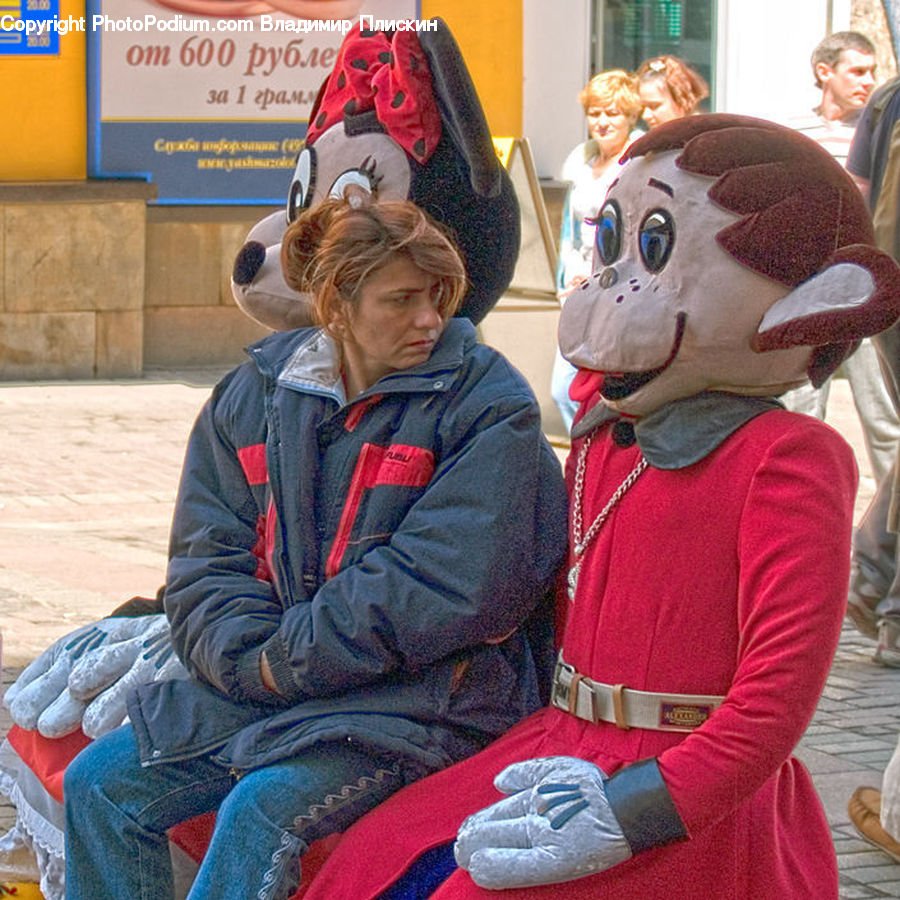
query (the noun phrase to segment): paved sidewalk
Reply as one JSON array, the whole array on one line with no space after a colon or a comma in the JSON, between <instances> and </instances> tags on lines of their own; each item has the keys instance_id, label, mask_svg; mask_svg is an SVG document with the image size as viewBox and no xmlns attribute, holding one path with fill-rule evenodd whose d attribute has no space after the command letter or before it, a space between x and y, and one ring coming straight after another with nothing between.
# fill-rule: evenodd
<instances>
[{"instance_id":1,"label":"paved sidewalk","mask_svg":"<svg viewBox=\"0 0 900 900\"><path fill-rule=\"evenodd\" d=\"M164 575L167 534L187 434L220 369L186 373L156 372L134 381L0 385L0 452L4 476L0 485L0 627L3 633L3 683L9 684L21 668L54 639L105 614L134 594L153 596ZM900 866L858 838L847 817L846 804L853 789L862 783L880 787L881 773L893 750L900 727L900 670L881 669L870 662L874 644L846 627L820 708L797 753L812 772L831 824L841 870L843 900L900 896ZM856 515L860 515L874 489L846 382L836 381L831 393L829 420L857 449L862 477ZM0 797L0 834L12 823L12 809ZM10 727L7 713L0 707L0 736Z\"/></svg>"},{"instance_id":2,"label":"paved sidewalk","mask_svg":"<svg viewBox=\"0 0 900 900\"><path fill-rule=\"evenodd\" d=\"M137 381L0 385L0 456L4 478L0 482L0 625L4 633L4 664L17 667L31 660L48 643L78 625L95 620L135 594L154 596L165 572L167 537L188 432L218 373L210 369L179 378L165 372Z\"/></svg>"}]
</instances>

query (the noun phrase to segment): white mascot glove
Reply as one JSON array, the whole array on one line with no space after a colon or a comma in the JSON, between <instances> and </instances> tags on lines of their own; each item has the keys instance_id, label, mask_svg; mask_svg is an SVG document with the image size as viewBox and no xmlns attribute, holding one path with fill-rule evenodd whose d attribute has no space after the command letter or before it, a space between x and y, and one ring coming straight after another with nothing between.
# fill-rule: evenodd
<instances>
[{"instance_id":1,"label":"white mascot glove","mask_svg":"<svg viewBox=\"0 0 900 900\"><path fill-rule=\"evenodd\" d=\"M87 703L80 726L88 737L97 738L121 724L126 715L126 699L131 690L141 685L158 681L190 677L173 651L169 624L164 614L143 617L148 620L146 631L128 641L99 648L82 657L73 668L69 678L68 689L73 699Z\"/></svg>"},{"instance_id":2,"label":"white mascot glove","mask_svg":"<svg viewBox=\"0 0 900 900\"><path fill-rule=\"evenodd\" d=\"M511 795L469 817L461 826L454 849L458 864L469 871L477 885L490 889L518 888L563 882L603 871L632 857L632 851L621 827L609 804L604 786L606 774L593 763L572 757L558 756L530 760L508 766L494 780L498 790Z\"/></svg>"},{"instance_id":3,"label":"white mascot glove","mask_svg":"<svg viewBox=\"0 0 900 900\"><path fill-rule=\"evenodd\" d=\"M142 618L110 617L82 627L58 640L26 667L4 696L4 701L15 723L24 729L33 730L43 712L63 694L67 685L68 676L75 662L86 653L102 645L128 639L144 627Z\"/></svg>"},{"instance_id":4,"label":"white mascot glove","mask_svg":"<svg viewBox=\"0 0 900 900\"><path fill-rule=\"evenodd\" d=\"M58 641L25 669L4 698L14 721L23 728L36 729L45 737L58 738L77 730L80 725L89 737L96 738L120 724L125 716L125 698L133 687L160 679L186 677L187 673L173 653L168 623L163 614L107 618L70 634Z\"/></svg>"}]
</instances>

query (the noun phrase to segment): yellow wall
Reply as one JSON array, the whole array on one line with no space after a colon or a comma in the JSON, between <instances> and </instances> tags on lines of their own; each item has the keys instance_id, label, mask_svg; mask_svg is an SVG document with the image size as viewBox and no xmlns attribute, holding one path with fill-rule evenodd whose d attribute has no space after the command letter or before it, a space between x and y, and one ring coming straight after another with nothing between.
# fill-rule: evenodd
<instances>
[{"instance_id":1,"label":"yellow wall","mask_svg":"<svg viewBox=\"0 0 900 900\"><path fill-rule=\"evenodd\" d=\"M86 173L86 110L85 33L72 32L60 37L59 56L0 56L0 84L4 85L2 106L5 124L0 142L0 180L10 181L82 179ZM84 0L60 0L60 20L72 16L77 19L85 15Z\"/></svg>"},{"instance_id":2,"label":"yellow wall","mask_svg":"<svg viewBox=\"0 0 900 900\"><path fill-rule=\"evenodd\" d=\"M421 0L421 13L423 18L439 16L447 22L463 54L481 100L493 135L520 137L522 132L523 40L522 0L504 0L498 4L483 0Z\"/></svg>"},{"instance_id":3,"label":"yellow wall","mask_svg":"<svg viewBox=\"0 0 900 900\"><path fill-rule=\"evenodd\" d=\"M80 179L86 176L86 115L85 34L74 31L60 37L60 56L0 57L0 82L4 87L3 112L6 125L0 138L0 181L59 180ZM440 16L448 23L467 62L493 134L520 137L522 129L522 0L488 3L483 0L421 0L422 17ZM60 18L85 16L84 0L60 0Z\"/></svg>"}]
</instances>

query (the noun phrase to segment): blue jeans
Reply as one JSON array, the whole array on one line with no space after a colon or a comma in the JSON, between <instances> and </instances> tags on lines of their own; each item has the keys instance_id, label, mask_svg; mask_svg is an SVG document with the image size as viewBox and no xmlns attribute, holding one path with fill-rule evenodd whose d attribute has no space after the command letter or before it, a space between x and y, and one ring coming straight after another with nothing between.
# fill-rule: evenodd
<instances>
[{"instance_id":1,"label":"blue jeans","mask_svg":"<svg viewBox=\"0 0 900 900\"><path fill-rule=\"evenodd\" d=\"M66 769L64 788L66 815L66 900L170 900L173 896L173 878L166 832L172 825L218 808L215 832L187 900L249 900L274 900L289 897L299 884L299 857L315 839L343 830L414 777L399 763L348 742L321 743L295 758L238 776L206 757L141 767L131 726L125 725L88 746Z\"/></svg>"}]
</instances>

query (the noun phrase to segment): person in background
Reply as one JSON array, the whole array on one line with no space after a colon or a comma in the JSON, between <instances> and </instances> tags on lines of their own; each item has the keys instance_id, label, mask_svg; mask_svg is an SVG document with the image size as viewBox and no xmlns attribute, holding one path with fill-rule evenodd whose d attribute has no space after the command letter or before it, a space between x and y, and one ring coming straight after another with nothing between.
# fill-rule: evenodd
<instances>
[{"instance_id":1,"label":"person in background","mask_svg":"<svg viewBox=\"0 0 900 900\"><path fill-rule=\"evenodd\" d=\"M129 696L130 722L89 745L66 769L66 895L71 900L174 897L167 828L203 812L218 809L215 829L189 900L286 897L297 888L300 856L313 840L342 829L402 785L473 753L541 705L535 624L565 552L567 499L559 464L541 432L539 407L525 380L496 352L476 342L474 325L453 315L465 290L466 274L459 252L445 232L412 202L362 203L328 200L301 215L285 232L282 259L288 285L313 297L320 326L271 335L249 349L250 360L219 383L192 431L173 520L165 600L175 650L192 677L144 685ZM497 459L509 468L498 477Z\"/></svg>"},{"instance_id":2,"label":"person in background","mask_svg":"<svg viewBox=\"0 0 900 900\"><path fill-rule=\"evenodd\" d=\"M891 475L882 481L855 532L847 613L857 630L877 641L874 662L900 669L900 524L897 493L900 489L895 462ZM898 257L898 161L895 136L900 116L900 77L895 77L874 92L859 117L846 166L868 201L874 218L876 240L880 248ZM900 740L881 778L880 789L867 785L856 787L847 805L850 820L862 837L900 863ZM874 337L895 405L900 410L900 332L896 325Z\"/></svg>"},{"instance_id":3,"label":"person in background","mask_svg":"<svg viewBox=\"0 0 900 900\"><path fill-rule=\"evenodd\" d=\"M643 110L642 116L648 128L652 129L666 122L693 114L702 100L709 96L709 85L696 71L680 59L668 55L650 59L641 64L636 73Z\"/></svg>"},{"instance_id":4,"label":"person in background","mask_svg":"<svg viewBox=\"0 0 900 900\"><path fill-rule=\"evenodd\" d=\"M859 632L877 641L874 662L891 667L900 668L900 542L898 538L900 507L897 502L898 483L896 462L891 474L882 479L871 502L855 532L847 614ZM859 117L847 161L847 169L870 203L878 246L898 259L898 250L897 159L894 135L900 115L900 79L895 77L874 92ZM900 411L900 331L896 326L875 336L873 341L881 361L887 387L893 399L895 409ZM900 769L894 782L900 792ZM900 795L893 802L900 808ZM899 808L894 821L900 823Z\"/></svg>"},{"instance_id":5,"label":"person in background","mask_svg":"<svg viewBox=\"0 0 900 900\"><path fill-rule=\"evenodd\" d=\"M874 85L875 54L873 44L861 32L845 31L832 34L819 43L811 55L811 66L816 86L821 92L820 100L809 116L785 122L818 143L845 167L859 118ZM861 341L857 351L843 363L838 372L847 378L861 425L874 479L878 485L884 480L894 461L900 436L900 423L880 366L876 349L871 339ZM791 410L825 418L831 380L818 389L806 385L784 395L783 402Z\"/></svg>"},{"instance_id":6,"label":"person in background","mask_svg":"<svg viewBox=\"0 0 900 900\"><path fill-rule=\"evenodd\" d=\"M831 34L819 43L812 52L810 61L816 88L821 92L819 103L804 120L787 123L821 144L839 162L846 167L848 154L860 116L875 85L875 47L864 34L853 31L843 31Z\"/></svg>"},{"instance_id":7,"label":"person in background","mask_svg":"<svg viewBox=\"0 0 900 900\"><path fill-rule=\"evenodd\" d=\"M594 219L600 208L610 185L617 175L619 159L629 145L640 133L634 130L642 108L635 78L623 70L609 70L593 77L579 95L587 119L588 139L574 148L568 156L562 168L562 179L570 183L562 215L557 276L557 294L561 305L573 290L586 281L591 271L595 231ZM551 394L569 432L577 405L569 396L568 390L576 370L563 358L557 348L551 380Z\"/></svg>"}]
</instances>

